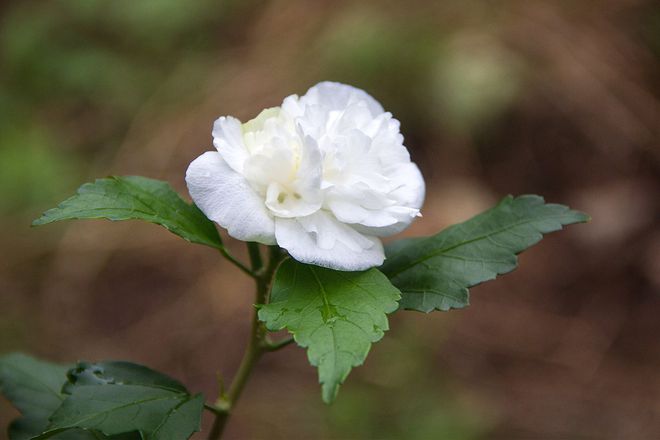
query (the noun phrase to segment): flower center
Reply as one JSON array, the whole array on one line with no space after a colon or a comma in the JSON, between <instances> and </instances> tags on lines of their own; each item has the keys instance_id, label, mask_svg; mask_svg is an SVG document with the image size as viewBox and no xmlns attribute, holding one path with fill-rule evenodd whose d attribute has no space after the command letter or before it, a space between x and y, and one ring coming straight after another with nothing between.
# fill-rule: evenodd
<instances>
[{"instance_id":1,"label":"flower center","mask_svg":"<svg viewBox=\"0 0 660 440\"><path fill-rule=\"evenodd\" d=\"M320 160L310 160L309 152L295 127L292 118L278 108L263 110L256 118L242 125L243 136L248 155L243 168L243 175L255 191L263 197L265 204L273 216L291 218L312 214L321 207L320 194L320 177L315 179L313 174L320 174Z\"/></svg>"}]
</instances>

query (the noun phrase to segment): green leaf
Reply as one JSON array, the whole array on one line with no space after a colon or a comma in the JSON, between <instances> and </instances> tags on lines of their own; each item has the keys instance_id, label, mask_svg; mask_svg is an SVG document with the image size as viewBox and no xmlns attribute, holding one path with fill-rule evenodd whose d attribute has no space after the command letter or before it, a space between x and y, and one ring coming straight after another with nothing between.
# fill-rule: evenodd
<instances>
[{"instance_id":1,"label":"green leaf","mask_svg":"<svg viewBox=\"0 0 660 440\"><path fill-rule=\"evenodd\" d=\"M563 225L589 221L589 216L559 204L545 204L543 198L533 195L515 197L507 196L495 207L463 223L452 226L431 237L400 240L386 247L387 260L381 269L402 292L401 308L426 312L466 307L469 303L468 288L514 270L517 266L517 254L540 241L543 234L562 229Z\"/></svg>"},{"instance_id":2,"label":"green leaf","mask_svg":"<svg viewBox=\"0 0 660 440\"><path fill-rule=\"evenodd\" d=\"M179 440L188 438L195 432L201 430L201 415L203 408L203 398L201 394L193 396L177 381L145 367L125 362L104 362L96 364L82 363L69 372L69 383L64 389L68 395L60 407L52 414L47 431L36 439L46 439L62 432L77 428L93 430L109 436L134 432L140 432L145 440Z\"/></svg>"},{"instance_id":3,"label":"green leaf","mask_svg":"<svg viewBox=\"0 0 660 440\"><path fill-rule=\"evenodd\" d=\"M47 211L38 219L33 222L34 226L70 219L106 219L115 221L136 219L146 221L160 225L177 235L191 242L222 249L220 237L213 223L194 205L186 202L165 182L138 176L117 177L113 176L82 185L74 196L61 203L58 207Z\"/></svg>"},{"instance_id":4,"label":"green leaf","mask_svg":"<svg viewBox=\"0 0 660 440\"><path fill-rule=\"evenodd\" d=\"M10 424L9 435L12 440L19 440L28 439L44 431L48 424L48 418L61 404L65 397L60 392L61 387L66 381L66 374L68 367L38 360L23 354L16 353L3 356L0 360L0 390L7 398L20 412L23 416Z\"/></svg>"},{"instance_id":5,"label":"green leaf","mask_svg":"<svg viewBox=\"0 0 660 440\"><path fill-rule=\"evenodd\" d=\"M363 363L373 343L381 339L388 326L386 314L396 310L400 295L383 274L374 269L363 272L341 272L299 263L289 258L278 269L272 290L270 303L259 308L259 318L273 331L287 328L300 346L308 348L308 358L311 364L318 367L323 399L327 403L333 402L339 388L352 368Z\"/></svg>"},{"instance_id":6,"label":"green leaf","mask_svg":"<svg viewBox=\"0 0 660 440\"><path fill-rule=\"evenodd\" d=\"M68 382L63 388L64 393L69 394L78 386L93 385L105 385L109 384L120 385L141 385L157 387L179 392L187 393L186 388L180 382L161 373L153 370L145 366L123 361L108 361L104 362L96 363L81 362L74 368L68 371Z\"/></svg>"},{"instance_id":7,"label":"green leaf","mask_svg":"<svg viewBox=\"0 0 660 440\"><path fill-rule=\"evenodd\" d=\"M42 361L20 353L15 353L0 357L0 390L23 415L11 423L9 429L9 439L14 440L27 440L38 436L48 428L50 416L61 406L67 395L60 391L67 380L67 372L72 379L85 370L76 369L69 371L71 367ZM116 363L104 363L108 371L124 373L124 378L143 377L142 382L146 383L150 382L185 390L181 384L169 377L140 366L123 362ZM141 440L141 436L136 432L110 436L103 435L99 431L80 429L68 429L65 431L51 434L47 438L66 440ZM176 438L185 438L182 434ZM180 416L176 415L173 420Z\"/></svg>"},{"instance_id":8,"label":"green leaf","mask_svg":"<svg viewBox=\"0 0 660 440\"><path fill-rule=\"evenodd\" d=\"M55 434L49 437L49 440L142 440L140 433L134 432L110 436L104 435L97 431L78 429L68 429L68 430ZM39 436L35 437L39 439Z\"/></svg>"}]
</instances>

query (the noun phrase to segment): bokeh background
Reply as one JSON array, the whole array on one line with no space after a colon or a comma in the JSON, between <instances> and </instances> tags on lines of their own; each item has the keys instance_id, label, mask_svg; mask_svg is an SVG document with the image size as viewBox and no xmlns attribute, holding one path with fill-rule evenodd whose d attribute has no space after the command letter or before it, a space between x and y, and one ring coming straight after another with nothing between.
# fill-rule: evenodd
<instances>
[{"instance_id":1,"label":"bokeh background","mask_svg":"<svg viewBox=\"0 0 660 440\"><path fill-rule=\"evenodd\" d=\"M374 346L365 366L353 370L333 407L322 404L315 374L302 350L292 347L263 358L231 421L227 439L660 439L660 4L651 0L482 1L204 0L25 0L0 2L0 351L22 350L56 361L128 359L165 371L213 398L216 370L231 378L247 338L251 282L208 248L190 245L158 227L141 223L76 222L31 229L30 221L74 192L80 183L109 174L138 174L166 180L185 195L184 174L188 162L211 147L210 128L216 116L232 114L245 120L324 79L343 81L368 90L401 120L406 143L429 183L424 215L406 234L429 234L488 208L505 194L537 193L592 214L593 221L550 236L522 257L519 271L472 290L472 307L448 313L397 312L385 339ZM17 414L2 400L0 426ZM241 243L227 241L238 255L245 256Z\"/></svg>"}]
</instances>

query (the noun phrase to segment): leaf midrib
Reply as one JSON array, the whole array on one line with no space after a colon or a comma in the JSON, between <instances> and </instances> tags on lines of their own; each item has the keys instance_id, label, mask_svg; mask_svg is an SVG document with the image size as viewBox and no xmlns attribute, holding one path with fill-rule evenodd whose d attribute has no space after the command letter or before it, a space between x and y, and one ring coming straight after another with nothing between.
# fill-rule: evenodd
<instances>
[{"instance_id":1,"label":"leaf midrib","mask_svg":"<svg viewBox=\"0 0 660 440\"><path fill-rule=\"evenodd\" d=\"M323 303L327 310L328 314L332 313L329 300L327 297L327 293L324 288L320 280L313 267L308 267L318 285L320 290ZM328 326L332 337L332 365L333 377L337 369L337 353L339 350L337 344L335 330L334 326ZM327 326L327 324L322 316L322 326ZM323 358L322 356L319 360L319 365Z\"/></svg>"},{"instance_id":2,"label":"leaf midrib","mask_svg":"<svg viewBox=\"0 0 660 440\"><path fill-rule=\"evenodd\" d=\"M529 219L515 223L504 228L467 240L458 243L445 248L434 251L417 259L414 260L388 276L393 279L402 273L429 259L458 248L490 237L520 226L538 221L539 217L533 219ZM544 216L543 219L551 219L564 217L563 213L562 215ZM404 247L395 254L395 256L406 250Z\"/></svg>"},{"instance_id":3,"label":"leaf midrib","mask_svg":"<svg viewBox=\"0 0 660 440\"><path fill-rule=\"evenodd\" d=\"M329 316L332 312L331 305L327 296L327 293L314 269L310 266L310 270L316 281L319 287L321 294L323 305ZM325 325L325 320L324 323Z\"/></svg>"},{"instance_id":4,"label":"leaf midrib","mask_svg":"<svg viewBox=\"0 0 660 440\"><path fill-rule=\"evenodd\" d=\"M171 208L180 223L197 231L206 237L210 231L206 231L200 227L198 223L188 216L197 216L198 212L194 211L192 204L188 203L179 197L169 183L156 181L156 185L160 184L169 193L176 195L174 199L175 203L183 206L183 210L176 209L175 206L171 206L164 202L164 197L156 197L151 193L129 179L119 179L113 176L113 179L122 185L127 186L142 194L150 197L154 196L153 199L156 203L152 204L144 200L136 194L135 198L145 207L152 210L154 215L158 218L158 210L153 207L157 205L166 209ZM214 243L215 247L219 246ZM219 242L219 234L218 239Z\"/></svg>"},{"instance_id":5,"label":"leaf midrib","mask_svg":"<svg viewBox=\"0 0 660 440\"><path fill-rule=\"evenodd\" d=\"M162 400L177 400L187 396L183 394L178 395L154 397L146 399L140 400L135 401L106 410L98 412L92 415L68 423L69 426L53 428L55 429L70 428L74 428L78 425L87 421L103 415L107 415L112 412L120 410L132 406L150 402L154 402ZM90 429L97 429L97 425L93 427L90 427Z\"/></svg>"},{"instance_id":6,"label":"leaf midrib","mask_svg":"<svg viewBox=\"0 0 660 440\"><path fill-rule=\"evenodd\" d=\"M73 197L47 212L34 222L35 225L41 225L61 220L77 218L106 218L110 220L145 220L162 226L189 241L207 245L218 249L222 248L222 242L214 227L204 224L207 220L194 204L188 203L179 196L167 182L150 179L144 184L150 186L146 188L138 182L133 181L132 176L120 177L112 176L105 179L99 179L95 182L83 185ZM105 198L112 197L120 206L95 207L91 206L83 208L76 206L75 198L83 198L88 196ZM169 216L161 217L158 212L167 212ZM100 213L93 216L85 215L96 211ZM112 215L119 218L110 218ZM66 210L70 211L63 215Z\"/></svg>"}]
</instances>

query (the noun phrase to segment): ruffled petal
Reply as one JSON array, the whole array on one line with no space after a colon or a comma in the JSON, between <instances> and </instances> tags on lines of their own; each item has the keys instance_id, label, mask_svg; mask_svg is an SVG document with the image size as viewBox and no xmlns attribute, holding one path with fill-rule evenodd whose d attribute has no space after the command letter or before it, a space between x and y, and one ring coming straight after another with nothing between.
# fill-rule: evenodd
<instances>
[{"instance_id":1,"label":"ruffled petal","mask_svg":"<svg viewBox=\"0 0 660 440\"><path fill-rule=\"evenodd\" d=\"M393 235L403 231L409 226L416 217L420 216L419 210L423 204L425 195L425 183L417 165L411 162L396 165L389 171L388 176L397 182L401 182L400 186L389 193L388 196L396 200L396 205L385 209L386 213L397 219L396 223L385 226L379 226L374 223L370 223L363 221L358 224L352 226L361 233L382 237Z\"/></svg>"},{"instance_id":2,"label":"ruffled petal","mask_svg":"<svg viewBox=\"0 0 660 440\"><path fill-rule=\"evenodd\" d=\"M214 123L212 132L213 140L213 144L227 164L236 172L242 173L245 160L248 158L248 153L244 143L240 120L230 116L218 118Z\"/></svg>"},{"instance_id":3,"label":"ruffled petal","mask_svg":"<svg viewBox=\"0 0 660 440\"><path fill-rule=\"evenodd\" d=\"M391 167L387 170L387 175L393 181L402 183L399 187L393 191L388 194L397 199L400 205L412 208L419 209L422 207L425 196L425 183L421 172L416 164L412 162L401 163Z\"/></svg>"},{"instance_id":4,"label":"ruffled petal","mask_svg":"<svg viewBox=\"0 0 660 440\"><path fill-rule=\"evenodd\" d=\"M292 257L298 261L337 270L348 271L358 271L381 265L384 260L384 253L382 244L378 238L360 234L349 226L341 223L334 219L331 214L320 211L310 216L294 219L275 218L275 228L278 245L287 250Z\"/></svg>"},{"instance_id":5,"label":"ruffled petal","mask_svg":"<svg viewBox=\"0 0 660 440\"><path fill-rule=\"evenodd\" d=\"M384 113L384 110L380 103L363 90L356 88L352 86L336 82L326 81L317 84L309 89L303 97L301 97L301 102L307 105L317 105L330 110L344 110L350 105L361 101L365 102L368 108L374 117Z\"/></svg>"},{"instance_id":6,"label":"ruffled petal","mask_svg":"<svg viewBox=\"0 0 660 440\"><path fill-rule=\"evenodd\" d=\"M337 198L326 201L326 204L338 220L344 223L353 224L359 224L372 227L381 227L393 225L400 220L394 211L396 207L386 208L375 210L366 208L358 203L351 200L344 200ZM417 210L410 210L413 216L417 214Z\"/></svg>"},{"instance_id":7,"label":"ruffled petal","mask_svg":"<svg viewBox=\"0 0 660 440\"><path fill-rule=\"evenodd\" d=\"M275 226L274 221L268 213L263 201L248 184L244 177L233 170L218 152L206 152L193 161L188 168L186 175L186 182L190 193L193 200L206 216L228 230L229 235L240 240L257 242L265 244L275 244Z\"/></svg>"}]
</instances>

